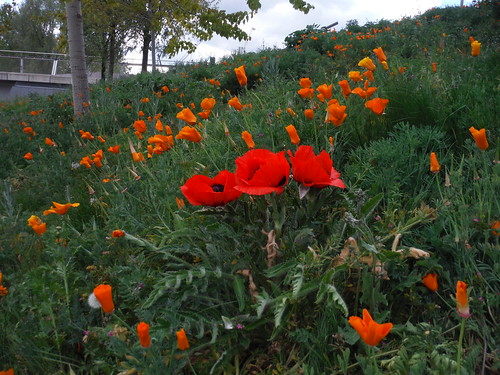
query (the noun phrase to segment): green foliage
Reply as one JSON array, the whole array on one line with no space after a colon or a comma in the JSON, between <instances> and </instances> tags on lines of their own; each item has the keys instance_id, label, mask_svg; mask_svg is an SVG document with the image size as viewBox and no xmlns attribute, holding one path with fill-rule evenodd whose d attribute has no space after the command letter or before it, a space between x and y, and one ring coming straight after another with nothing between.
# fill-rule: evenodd
<instances>
[{"instance_id":1,"label":"green foliage","mask_svg":"<svg viewBox=\"0 0 500 375\"><path fill-rule=\"evenodd\" d=\"M499 238L493 224L500 219L497 111L495 32L489 29L493 9L487 3L478 7L434 9L417 18L391 22L383 20L335 32L313 27L292 33L284 50L268 50L227 57L224 61L179 65L167 73L144 74L93 86L89 116L74 121L68 92L46 98L35 96L0 106L0 155L5 165L0 171L0 271L9 294L0 297L0 370L12 367L18 373L114 373L173 374L177 373L342 374L447 374L456 372L460 321L453 296L458 279L467 282L471 317L466 320L460 365L463 374L498 371L498 340L496 330L499 300ZM235 171L235 159L248 151L240 133L250 131L258 148L295 152L284 127L294 123L303 144L328 153L346 186L306 190L292 179L280 195L244 196L221 207L182 206L180 186L195 173L212 177L224 169ZM380 45L388 56L388 72L376 61L374 97L390 99L383 116L369 112L360 96L343 97L337 84L351 70L364 70L356 63ZM149 139L169 127L174 137L187 124L176 116L183 107L198 113L203 98L215 98L216 104L208 118L195 125L202 137L200 144L175 138L173 148L155 152ZM299 97L299 78L310 77L314 89L324 83L333 85L332 98L347 106L345 122L338 127L324 121L327 102ZM368 348L348 322L348 316L360 316L366 307L378 323L393 322L394 328L376 348ZM96 285L111 284L116 311L111 315L89 307L88 299ZM135 328L141 320L150 324L151 348L141 348ZM478 150L468 127L486 128L490 148ZM54 202L79 202L64 215L42 215ZM33 214L47 223L47 231L39 237L25 222ZM483 44L480 56L471 57L465 27ZM439 290L431 293L420 280L430 271L438 274ZM191 348L183 352L177 348L176 331L186 330ZM244 65L248 78L247 87L240 87L233 69ZM442 168L438 174L429 173L429 153L436 153ZM239 112L226 103L236 95L247 107ZM135 134L134 121L144 119L147 131ZM133 162L132 151L144 155L145 162ZM313 119L305 118L304 109L314 109ZM80 161L86 156L93 160L88 169ZM116 228L125 232L121 238L111 236ZM103 153L100 168L95 161L100 149ZM106 150L120 144L118 155ZM249 2L250 10L258 9L259 2ZM82 138L82 132L90 132L95 139ZM350 82L352 90L365 84ZM44 138L52 139L56 146L49 146ZM31 151L34 160L23 159ZM439 63L435 73L430 62Z\"/></svg>"}]
</instances>

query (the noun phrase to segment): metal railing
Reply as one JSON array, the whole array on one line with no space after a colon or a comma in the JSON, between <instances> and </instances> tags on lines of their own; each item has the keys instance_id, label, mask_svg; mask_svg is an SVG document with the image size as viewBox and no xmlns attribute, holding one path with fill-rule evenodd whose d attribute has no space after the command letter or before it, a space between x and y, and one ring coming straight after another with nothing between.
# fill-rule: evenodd
<instances>
[{"instance_id":1,"label":"metal railing","mask_svg":"<svg viewBox=\"0 0 500 375\"><path fill-rule=\"evenodd\" d=\"M38 52L10 50L0 50L0 72L24 73L28 73L54 75L65 75L71 73L69 59L69 55L60 53ZM131 70L136 72L141 65L140 61L129 60L131 61L120 62L116 64L117 75L130 74ZM92 56L87 56L87 67L89 74L94 75L99 74L101 67L100 59ZM161 71L167 70L179 64L179 61L169 60L158 60L154 67ZM149 63L147 67L153 67Z\"/></svg>"}]
</instances>

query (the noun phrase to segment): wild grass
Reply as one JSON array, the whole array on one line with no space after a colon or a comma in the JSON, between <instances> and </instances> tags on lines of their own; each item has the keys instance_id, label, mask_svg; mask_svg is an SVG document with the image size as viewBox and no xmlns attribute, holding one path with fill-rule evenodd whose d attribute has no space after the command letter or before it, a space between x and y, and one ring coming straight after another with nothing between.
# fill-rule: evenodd
<instances>
[{"instance_id":1,"label":"wild grass","mask_svg":"<svg viewBox=\"0 0 500 375\"><path fill-rule=\"evenodd\" d=\"M141 374L383 374L485 374L498 372L499 236L500 151L498 141L498 30L494 2L481 2L472 7L433 9L417 17L359 25L350 22L347 29L334 32L309 28L287 37L288 49L229 56L222 62L180 66L165 74L149 73L93 86L89 115L74 120L69 92L47 97L34 96L0 105L0 155L4 166L0 171L0 271L9 294L0 297L0 370L14 369L16 373ZM301 199L302 188L292 178L282 194L247 195L220 207L191 206L179 188L195 173L213 177L221 170L235 171L235 159L249 151L240 133L250 131L257 147L275 152L296 150L284 128L292 123L297 128L301 144L328 153L347 188L312 189ZM217 102L208 119L198 121L201 143L174 138L174 147L158 155L148 150L148 138L154 136L157 118L176 135L187 124L176 117L181 106L199 112L202 98L213 97ZM344 99L338 85L353 70L366 71L356 64L368 55L376 62L374 97L390 99L383 115L376 115L364 106L365 101L354 94ZM346 121L338 127L325 122L327 102L299 97L299 79L309 76L314 86L333 83L333 97L348 108ZM366 307L378 323L393 322L394 328L376 348L368 347L348 322L349 316L360 316ZM471 315L466 319L460 360L457 364L461 321L455 306L455 286L458 280L467 282ZM88 297L99 283L112 285L115 310L111 315L89 307ZM140 347L135 327L142 321L149 323L152 346ZM42 215L53 203L79 202L64 215ZM468 130L485 128L490 147L480 150ZM33 214L47 223L47 231L39 236L26 223ZM420 280L430 271L438 275L439 290L431 293ZM103 150L102 167L81 165L81 159ZM177 349L176 332L184 327L191 347L184 351ZM241 88L232 69L245 64L248 85ZM429 153L436 152L442 169L437 173L429 172ZM142 139L135 135L133 123L141 117L148 125ZM371 50L383 47L389 68L386 72ZM249 107L237 112L226 104L235 95ZM480 56L471 56L469 36L483 43ZM133 162L132 148L146 157L144 162ZM312 120L305 117L304 109L315 109ZM80 131L92 133L96 139L83 139ZM122 237L111 237L117 228L126 234ZM106 150L120 144L118 155ZM350 81L351 88L364 85ZM30 151L34 160L23 158Z\"/></svg>"}]
</instances>

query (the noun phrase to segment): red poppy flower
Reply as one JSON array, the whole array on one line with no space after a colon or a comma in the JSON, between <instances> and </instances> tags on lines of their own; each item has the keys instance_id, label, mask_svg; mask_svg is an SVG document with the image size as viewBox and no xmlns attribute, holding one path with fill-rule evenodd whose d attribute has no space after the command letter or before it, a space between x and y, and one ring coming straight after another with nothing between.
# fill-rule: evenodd
<instances>
[{"instance_id":1,"label":"red poppy flower","mask_svg":"<svg viewBox=\"0 0 500 375\"><path fill-rule=\"evenodd\" d=\"M346 186L340 178L340 174L333 166L333 162L327 152L323 150L320 154L315 155L312 146L298 146L298 148L294 156L291 151L288 151L292 165L293 179L306 187L322 188L329 186L335 186L341 188L345 188Z\"/></svg>"},{"instance_id":2,"label":"red poppy flower","mask_svg":"<svg viewBox=\"0 0 500 375\"><path fill-rule=\"evenodd\" d=\"M255 149L249 151L244 155L236 159L236 184L235 189L248 194L255 195L263 195L275 192L279 194L283 192L283 187L288 183L290 168L289 164L284 155L284 151L277 153L264 149Z\"/></svg>"},{"instance_id":3,"label":"red poppy flower","mask_svg":"<svg viewBox=\"0 0 500 375\"><path fill-rule=\"evenodd\" d=\"M181 190L184 195L191 204L196 206L200 205L207 206L220 206L237 199L243 193L234 189L235 183L235 175L227 170L223 170L217 174L214 178L202 175L195 175L188 179L185 184L181 187Z\"/></svg>"}]
</instances>

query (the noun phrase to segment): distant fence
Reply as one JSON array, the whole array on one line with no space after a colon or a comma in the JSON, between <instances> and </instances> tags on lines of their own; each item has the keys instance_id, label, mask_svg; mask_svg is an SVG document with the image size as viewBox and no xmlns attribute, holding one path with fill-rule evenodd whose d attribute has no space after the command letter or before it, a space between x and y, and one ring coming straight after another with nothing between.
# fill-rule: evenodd
<instances>
[{"instance_id":1,"label":"distant fence","mask_svg":"<svg viewBox=\"0 0 500 375\"><path fill-rule=\"evenodd\" d=\"M0 50L0 71L4 72L23 73L45 74L50 75L64 75L71 74L69 55L58 53L5 50ZM116 75L119 76L133 73L137 73L142 64L135 61L126 62L116 63ZM87 69L90 75L94 75L99 74L101 69L101 63L98 57L87 56ZM155 68L159 70L164 71L181 63L171 60L161 60L155 64ZM147 67L153 67L149 63Z\"/></svg>"}]
</instances>

